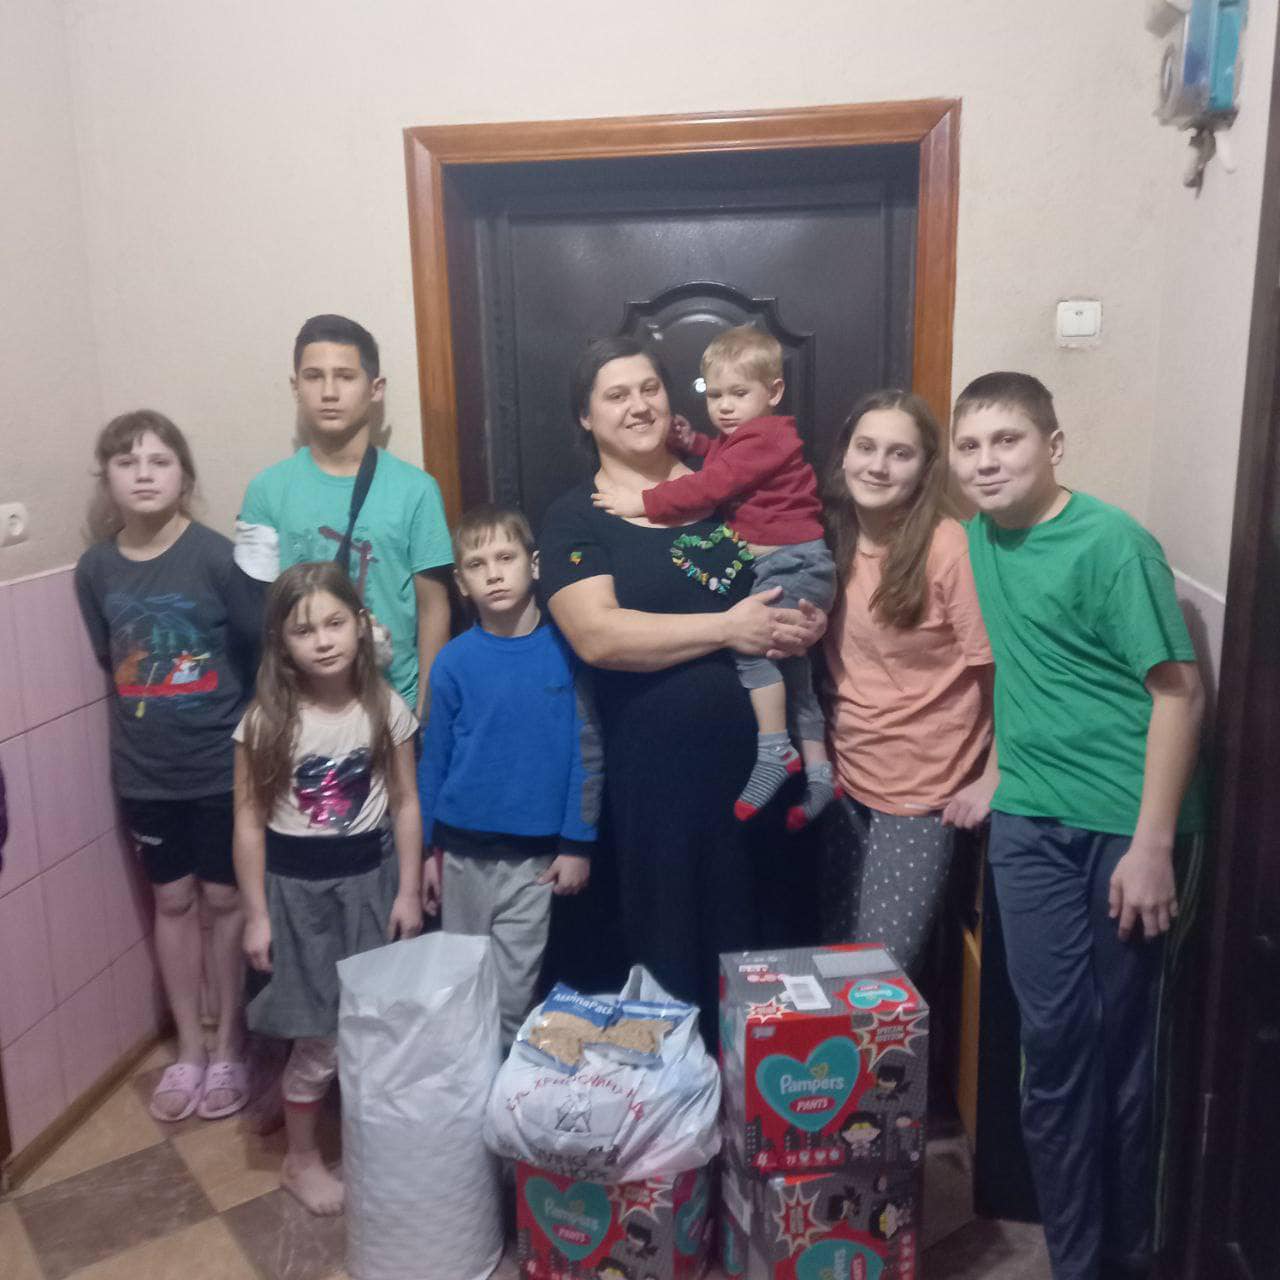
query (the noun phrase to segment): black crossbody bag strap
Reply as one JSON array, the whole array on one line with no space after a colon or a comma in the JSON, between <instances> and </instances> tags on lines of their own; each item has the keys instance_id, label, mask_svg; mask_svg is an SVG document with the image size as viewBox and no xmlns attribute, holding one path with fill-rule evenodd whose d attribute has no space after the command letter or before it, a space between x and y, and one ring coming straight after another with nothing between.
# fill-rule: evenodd
<instances>
[{"instance_id":1,"label":"black crossbody bag strap","mask_svg":"<svg viewBox=\"0 0 1280 1280\"><path fill-rule=\"evenodd\" d=\"M350 554L356 522L371 487L377 464L377 449L369 444L362 458L355 480L350 503L348 525L334 558L336 563L343 568L344 572L350 572Z\"/></svg>"}]
</instances>

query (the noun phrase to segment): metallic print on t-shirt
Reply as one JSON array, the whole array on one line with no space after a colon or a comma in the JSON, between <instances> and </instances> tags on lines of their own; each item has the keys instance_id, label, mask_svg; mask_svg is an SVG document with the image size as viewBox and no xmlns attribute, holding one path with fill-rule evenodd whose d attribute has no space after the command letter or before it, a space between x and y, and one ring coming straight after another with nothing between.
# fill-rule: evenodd
<instances>
[{"instance_id":1,"label":"metallic print on t-shirt","mask_svg":"<svg viewBox=\"0 0 1280 1280\"><path fill-rule=\"evenodd\" d=\"M363 747L345 756L334 758L317 755L306 756L299 762L294 775L294 798L299 811L307 816L311 827L326 828L342 832L350 828L362 811L370 793L371 779L371 752Z\"/></svg>"}]
</instances>

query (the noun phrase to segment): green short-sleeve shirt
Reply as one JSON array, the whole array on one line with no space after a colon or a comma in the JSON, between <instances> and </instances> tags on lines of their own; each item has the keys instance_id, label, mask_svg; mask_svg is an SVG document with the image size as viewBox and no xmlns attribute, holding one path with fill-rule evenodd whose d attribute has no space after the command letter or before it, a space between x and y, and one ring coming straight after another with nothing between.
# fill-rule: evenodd
<instances>
[{"instance_id":1,"label":"green short-sleeve shirt","mask_svg":"<svg viewBox=\"0 0 1280 1280\"><path fill-rule=\"evenodd\" d=\"M995 729L1001 780L992 805L999 812L1052 819L1087 830L1126 836L1134 832L1141 800L1147 738L1152 702L1143 682L1153 665L1196 658L1175 594L1172 574L1157 540L1125 512L1088 495L1073 493L1058 516L1027 529L1003 529L981 513L968 522L970 557L995 664ZM1178 831L1201 831L1205 821L1204 785L1198 771L1184 799Z\"/></svg>"},{"instance_id":2,"label":"green short-sleeve shirt","mask_svg":"<svg viewBox=\"0 0 1280 1280\"><path fill-rule=\"evenodd\" d=\"M417 614L414 574L452 563L449 534L439 488L432 475L380 449L374 479L355 525L349 571L368 608L390 632L393 654L388 680L410 706L415 707L418 687ZM236 560L252 576L267 580L296 563L333 559L346 529L355 477L335 477L319 469L306 446L289 458L260 472L248 485L237 526Z\"/></svg>"}]
</instances>

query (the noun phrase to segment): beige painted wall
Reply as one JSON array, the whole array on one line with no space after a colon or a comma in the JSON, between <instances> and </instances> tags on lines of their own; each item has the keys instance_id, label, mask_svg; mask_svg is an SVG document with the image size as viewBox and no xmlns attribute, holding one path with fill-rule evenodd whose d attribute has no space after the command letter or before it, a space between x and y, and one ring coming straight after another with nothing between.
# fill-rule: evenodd
<instances>
[{"instance_id":1,"label":"beige painted wall","mask_svg":"<svg viewBox=\"0 0 1280 1280\"><path fill-rule=\"evenodd\" d=\"M32 515L29 541L0 550L0 581L70 561L80 551L79 523L90 489L91 457L86 435L101 414L97 356L89 307L88 267L74 139L66 43L60 0L26 0L4 4L0 62L0 168L4 189L0 199L0 364L5 388L0 400L0 503L23 501Z\"/></svg>"},{"instance_id":2,"label":"beige painted wall","mask_svg":"<svg viewBox=\"0 0 1280 1280\"><path fill-rule=\"evenodd\" d=\"M1072 442L1065 478L1147 515L1164 240L1161 218L1183 144L1150 118L1158 47L1141 25L1141 6L1098 0L1028 6L1002 1L808 0L786 12L762 0L723 4L657 0L626 10L575 0L537 6L514 0L459 7L400 0L223 0L67 0L70 68L103 413L149 403L173 415L193 436L211 523L228 528L248 475L285 451L293 415L286 385L290 339L301 317L318 310L346 311L366 321L383 345L393 449L420 460L401 129L414 124L752 108L938 96L964 99L955 385L992 366L1029 367L1053 386ZM1056 300L1081 294L1105 300L1105 342L1095 351L1060 351L1051 337ZM46 453L28 487L50 489L79 466L81 446ZM3 427L6 454L16 428Z\"/></svg>"},{"instance_id":3,"label":"beige painted wall","mask_svg":"<svg viewBox=\"0 0 1280 1280\"><path fill-rule=\"evenodd\" d=\"M1228 139L1238 167L1230 174L1218 159L1211 164L1199 199L1179 185L1176 168L1162 174L1164 215L1163 274L1160 302L1148 520L1175 565L1219 598L1226 589L1247 348L1260 217L1260 207L1277 19L1277 0L1251 0L1239 114Z\"/></svg>"}]
</instances>

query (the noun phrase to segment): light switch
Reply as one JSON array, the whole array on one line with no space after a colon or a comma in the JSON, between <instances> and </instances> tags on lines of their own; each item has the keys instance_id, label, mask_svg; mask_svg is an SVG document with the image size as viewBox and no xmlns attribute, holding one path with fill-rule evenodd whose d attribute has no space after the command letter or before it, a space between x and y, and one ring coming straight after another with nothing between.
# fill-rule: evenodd
<instances>
[{"instance_id":1,"label":"light switch","mask_svg":"<svg viewBox=\"0 0 1280 1280\"><path fill-rule=\"evenodd\" d=\"M1100 335L1102 306L1100 301L1087 299L1074 299L1059 302L1057 309L1057 335L1060 340L1096 339Z\"/></svg>"}]
</instances>

